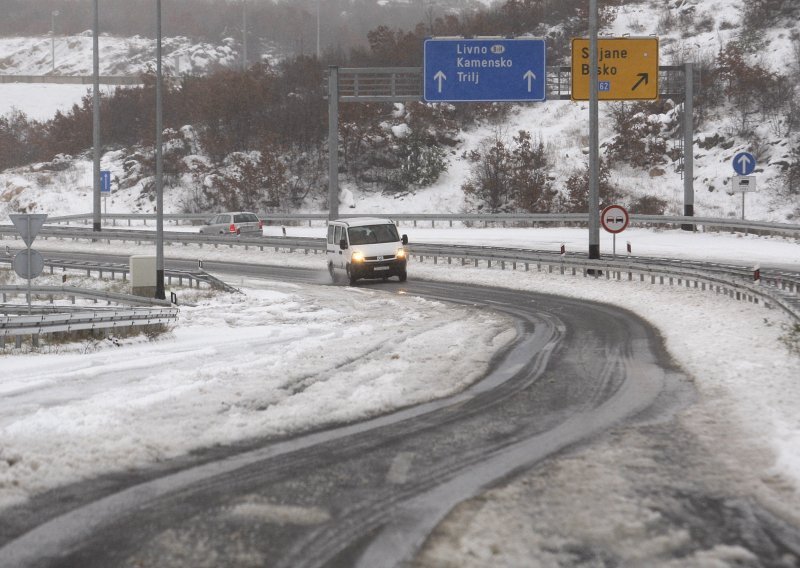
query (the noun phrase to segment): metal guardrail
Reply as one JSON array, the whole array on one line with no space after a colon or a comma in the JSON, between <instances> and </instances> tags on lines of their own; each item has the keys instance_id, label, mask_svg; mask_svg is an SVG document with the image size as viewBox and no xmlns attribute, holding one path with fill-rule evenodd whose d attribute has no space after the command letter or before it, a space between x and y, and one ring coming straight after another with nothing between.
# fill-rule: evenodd
<instances>
[{"instance_id":1,"label":"metal guardrail","mask_svg":"<svg viewBox=\"0 0 800 568\"><path fill-rule=\"evenodd\" d=\"M754 281L753 272L745 268L726 265L708 265L683 261L679 262L638 258L633 260L602 259L592 260L574 255L563 255L516 249L500 249L443 245L417 244L411 245L411 255L421 262L428 258L436 264L439 258L451 263L453 258L460 259L462 264L474 263L477 268L482 261L490 268L493 262L504 270L508 264L515 271L520 264L527 272L534 265L539 272L543 269L551 273L557 269L562 275L570 271L575 275L580 272L585 276L612 278L620 281L625 273L631 281L637 274L642 282L649 278L652 284L672 284L677 279L679 284L693 282L695 287L714 286L716 290L738 300L754 300L760 298L763 303L779 307L800 323L800 274L784 272L762 273L760 281Z\"/></svg>"},{"instance_id":2,"label":"metal guardrail","mask_svg":"<svg viewBox=\"0 0 800 568\"><path fill-rule=\"evenodd\" d=\"M588 224L588 213L532 214L409 214L399 213L387 215L394 220L400 222L429 222L435 227L436 223L452 225L456 222L472 225L483 224L497 224L504 225L518 223L534 225L539 224ZM782 234L800 238L800 225L725 218L670 216L631 214L632 225L658 225L707 227ZM268 223L281 222L327 222L328 212L301 214L288 214L263 212L258 215ZM117 221L127 221L129 226L135 221L155 221L156 214L107 214L102 216L103 222L115 226ZM165 221L194 223L208 219L210 214L169 214L164 216ZM87 225L92 219L92 214L80 214L47 218L49 223L65 223L82 221ZM385 217L387 214L348 214L341 217Z\"/></svg>"},{"instance_id":3,"label":"metal guardrail","mask_svg":"<svg viewBox=\"0 0 800 568\"><path fill-rule=\"evenodd\" d=\"M461 258L462 264L486 262L490 266L492 262L499 263L504 269L506 262L516 269L517 264L524 264L527 271L532 265L548 267L551 272L554 266L563 273L566 270L581 271L585 276L591 273L611 275L627 273L630 279L637 273L643 281L647 275L654 282L664 283L664 278L690 281L717 286L719 292L729 293L739 299L760 299L770 305L779 306L800 322L800 274L762 271L761 283L752 283L752 272L744 267L702 264L697 262L639 258L625 260L607 259L591 260L575 255L561 255L553 252L466 246L413 243L409 246L411 255L422 261L429 256L435 263L439 257L451 262L453 258ZM319 252L325 250L326 242L321 238L254 237L249 238L208 236L191 233L164 232L165 242L205 244L267 248L291 251L299 250ZM155 231L122 231L102 231L100 240L112 239L144 241L155 239ZM46 228L42 231L51 236L97 240L99 233L83 229L59 229L53 234Z\"/></svg>"},{"instance_id":4,"label":"metal guardrail","mask_svg":"<svg viewBox=\"0 0 800 568\"><path fill-rule=\"evenodd\" d=\"M106 274L110 274L113 281L118 273L124 282L126 280L131 268L126 264L85 261L74 261L44 258L44 266L49 267L51 276L56 269L79 271L85 271L88 277L94 272L101 278ZM200 269L193 271L166 269L165 276L169 285L173 285L173 280L177 280L178 286L183 286L185 281L190 288L200 287L201 283L207 284L211 288L223 290L230 292L238 292L238 290L212 275ZM11 264L12 260L10 256L0 257L0 263Z\"/></svg>"},{"instance_id":5,"label":"metal guardrail","mask_svg":"<svg viewBox=\"0 0 800 568\"><path fill-rule=\"evenodd\" d=\"M6 337L14 337L16 346L20 348L22 336L29 335L34 337L34 344L38 344L38 335L43 334L84 330L123 328L167 324L176 321L179 310L167 301L109 292L65 286L37 286L30 289L32 295L43 295L52 298L57 295L64 296L71 299L74 305L75 297L106 300L130 305L122 307L101 308L75 307L70 306L58 311L59 307L50 306L45 309L37 305L36 313L26 314L27 306L5 305L8 295L26 295L29 291L28 286L0 286L4 304L0 309L4 315L0 315L0 348L4 348Z\"/></svg>"}]
</instances>

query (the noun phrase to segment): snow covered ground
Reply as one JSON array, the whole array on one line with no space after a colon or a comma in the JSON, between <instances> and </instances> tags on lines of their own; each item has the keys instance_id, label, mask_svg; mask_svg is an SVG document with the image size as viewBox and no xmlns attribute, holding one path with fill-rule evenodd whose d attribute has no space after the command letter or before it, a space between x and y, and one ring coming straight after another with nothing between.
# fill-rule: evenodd
<instances>
[{"instance_id":1,"label":"snow covered ground","mask_svg":"<svg viewBox=\"0 0 800 568\"><path fill-rule=\"evenodd\" d=\"M176 290L182 303L180 324L169 334L153 342L124 340L119 348L111 343L83 344L27 355L7 351L1 358L3 370L0 429L0 504L7 506L43 489L103 472L142 466L196 448L254 436L284 434L340 421L355 420L454 392L478 378L491 354L513 336L505 318L402 295L386 296L380 287L360 288L300 285L236 278L231 283L244 288L244 296ZM799 358L782 344L791 322L780 312L692 289L554 275L413 263L409 277L504 286L589 299L618 305L636 312L659 329L671 354L693 380L700 396L691 409L703 429L697 433L707 446L748 470L755 484L765 485L765 479L783 479L782 499L800 503L800 421L795 410L800 403ZM326 283L323 256L191 247L169 247L165 255L319 268L320 283ZM798 245L757 239L764 263L800 256ZM747 240L721 235L705 235L721 259L745 261L737 246ZM683 249L681 232L659 232L657 240L675 252ZM37 240L35 247L40 251L72 249L75 243ZM142 254L142 247L94 244L95 250ZM487 241L492 230L460 230L460 239ZM413 242L430 230L407 230ZM756 462L748 459L756 449L768 457ZM507 244L519 243L510 231ZM455 373L451 365L468 362ZM329 352L319 346L336 345Z\"/></svg>"}]
</instances>

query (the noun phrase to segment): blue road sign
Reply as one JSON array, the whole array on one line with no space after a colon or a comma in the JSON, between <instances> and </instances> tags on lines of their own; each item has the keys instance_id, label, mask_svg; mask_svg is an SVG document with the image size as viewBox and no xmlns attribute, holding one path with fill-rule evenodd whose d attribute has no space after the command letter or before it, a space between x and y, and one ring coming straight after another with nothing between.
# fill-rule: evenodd
<instances>
[{"instance_id":1,"label":"blue road sign","mask_svg":"<svg viewBox=\"0 0 800 568\"><path fill-rule=\"evenodd\" d=\"M746 176L751 174L754 170L756 166L756 160L752 153L744 152L740 152L734 156L732 163L734 171L741 176Z\"/></svg>"},{"instance_id":2,"label":"blue road sign","mask_svg":"<svg viewBox=\"0 0 800 568\"><path fill-rule=\"evenodd\" d=\"M111 171L100 171L100 190L101 194L111 194Z\"/></svg>"},{"instance_id":3,"label":"blue road sign","mask_svg":"<svg viewBox=\"0 0 800 568\"><path fill-rule=\"evenodd\" d=\"M424 86L423 97L426 102L465 102L542 101L546 99L545 85L546 75L545 56L546 52L545 39L429 39L424 41Z\"/></svg>"}]
</instances>

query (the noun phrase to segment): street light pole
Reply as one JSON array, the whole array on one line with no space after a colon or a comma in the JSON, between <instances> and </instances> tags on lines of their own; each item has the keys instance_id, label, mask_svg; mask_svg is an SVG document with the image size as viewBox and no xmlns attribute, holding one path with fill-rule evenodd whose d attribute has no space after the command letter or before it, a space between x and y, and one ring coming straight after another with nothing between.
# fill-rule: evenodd
<instances>
[{"instance_id":1,"label":"street light pole","mask_svg":"<svg viewBox=\"0 0 800 568\"><path fill-rule=\"evenodd\" d=\"M51 51L52 69L52 73L55 74L55 19L59 14L59 10L53 10L51 13Z\"/></svg>"},{"instance_id":2,"label":"street light pole","mask_svg":"<svg viewBox=\"0 0 800 568\"><path fill-rule=\"evenodd\" d=\"M242 16L243 20L242 25L242 33L243 55L243 70L246 71L248 62L247 45L247 4L246 0L242 1Z\"/></svg>"},{"instance_id":3,"label":"street light pole","mask_svg":"<svg viewBox=\"0 0 800 568\"><path fill-rule=\"evenodd\" d=\"M156 211L157 215L156 222L156 285L155 298L165 300L164 275L163 238L163 167L162 144L163 127L162 122L162 32L161 9L161 0L156 0L157 15L156 70L156 195Z\"/></svg>"},{"instance_id":4,"label":"street light pole","mask_svg":"<svg viewBox=\"0 0 800 568\"><path fill-rule=\"evenodd\" d=\"M101 231L101 197L100 174L100 157L101 153L100 140L100 101L99 78L99 13L98 0L94 0L93 7L93 231L97 232Z\"/></svg>"}]
</instances>

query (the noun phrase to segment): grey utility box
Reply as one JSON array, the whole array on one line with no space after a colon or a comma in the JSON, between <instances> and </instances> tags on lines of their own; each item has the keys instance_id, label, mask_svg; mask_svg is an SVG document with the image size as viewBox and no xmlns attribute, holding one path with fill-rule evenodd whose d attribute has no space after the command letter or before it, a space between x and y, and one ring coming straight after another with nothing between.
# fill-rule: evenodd
<instances>
[{"instance_id":1,"label":"grey utility box","mask_svg":"<svg viewBox=\"0 0 800 568\"><path fill-rule=\"evenodd\" d=\"M132 294L151 298L155 296L156 288L156 257L148 255L132 255L130 258L130 278Z\"/></svg>"}]
</instances>

